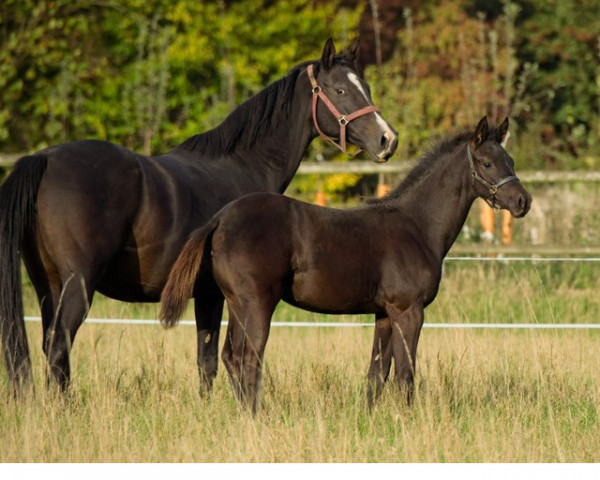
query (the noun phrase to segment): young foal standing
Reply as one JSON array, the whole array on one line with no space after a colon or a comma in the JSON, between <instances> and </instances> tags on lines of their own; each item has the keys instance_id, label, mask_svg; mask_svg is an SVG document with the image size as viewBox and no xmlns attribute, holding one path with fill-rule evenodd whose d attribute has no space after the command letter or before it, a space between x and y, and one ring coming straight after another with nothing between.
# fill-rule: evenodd
<instances>
[{"instance_id":1,"label":"young foal standing","mask_svg":"<svg viewBox=\"0 0 600 480\"><path fill-rule=\"evenodd\" d=\"M508 119L497 129L490 129L484 116L473 133L462 134L440 144L423 159L391 195L354 209L340 210L319 207L274 194L251 194L223 208L207 225L193 233L173 267L162 295L161 321L167 326L173 325L180 316L188 298L201 295L205 285L215 281L225 296L231 314L222 357L239 399L256 410L264 351L275 306L281 299L306 310L336 314L375 314L376 324L369 378L369 404L378 395L388 376L393 357L397 384L408 387L409 398L415 372L417 343L424 318L424 308L434 300L440 283L443 259L458 235L474 200L479 196L495 206L508 209L514 217L523 217L530 209L531 197L515 176L513 160L501 145L508 132Z\"/></svg>"}]
</instances>

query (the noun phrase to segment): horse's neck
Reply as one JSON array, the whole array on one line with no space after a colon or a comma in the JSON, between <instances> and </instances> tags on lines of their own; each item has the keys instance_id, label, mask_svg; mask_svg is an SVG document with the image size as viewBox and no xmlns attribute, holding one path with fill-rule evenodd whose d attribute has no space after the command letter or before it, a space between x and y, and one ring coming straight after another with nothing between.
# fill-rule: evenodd
<instances>
[{"instance_id":1,"label":"horse's neck","mask_svg":"<svg viewBox=\"0 0 600 480\"><path fill-rule=\"evenodd\" d=\"M299 75L295 82L294 91L289 115L285 116L272 130L263 134L251 146L243 145L237 145L231 153L221 154L217 151L211 154L198 147L195 138L204 135L226 135L221 131L226 122L209 132L191 138L175 149L186 149L186 156L205 162L211 155L219 162L233 167L251 179L255 187L266 191L283 192L288 185L295 173L309 144L316 135L311 125L310 94L310 85L304 75Z\"/></svg>"},{"instance_id":2,"label":"horse's neck","mask_svg":"<svg viewBox=\"0 0 600 480\"><path fill-rule=\"evenodd\" d=\"M237 151L236 154L242 161L249 174L258 177L262 176L262 181L268 182L267 191L283 191L288 185L296 172L303 157L310 143L315 137L310 124L310 101L297 100L302 97L296 93L297 97L292 106L289 117L278 125L276 129L256 144L253 148Z\"/></svg>"},{"instance_id":3,"label":"horse's neck","mask_svg":"<svg viewBox=\"0 0 600 480\"><path fill-rule=\"evenodd\" d=\"M407 194L406 203L401 209L414 217L413 223L420 226L420 233L434 254L442 260L459 235L476 196L471 185L472 181L464 147L459 147L454 153L445 155L441 158L437 162L423 179Z\"/></svg>"}]
</instances>

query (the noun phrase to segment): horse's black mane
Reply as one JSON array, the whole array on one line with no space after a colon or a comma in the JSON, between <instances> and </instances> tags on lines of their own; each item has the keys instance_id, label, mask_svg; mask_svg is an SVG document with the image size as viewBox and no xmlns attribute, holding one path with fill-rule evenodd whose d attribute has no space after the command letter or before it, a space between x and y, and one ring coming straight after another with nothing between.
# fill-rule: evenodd
<instances>
[{"instance_id":1,"label":"horse's black mane","mask_svg":"<svg viewBox=\"0 0 600 480\"><path fill-rule=\"evenodd\" d=\"M315 63L315 75L318 75L319 63L314 61L308 61L300 64L291 69L286 76L274 82L236 107L225 119L220 125L206 132L195 135L187 139L176 148L200 152L208 156L215 156L231 154L235 149L242 149L251 148L267 134L283 122L288 122L290 118L292 101L297 80L301 72L311 63ZM335 64L353 65L343 56L336 56Z\"/></svg>"},{"instance_id":2,"label":"horse's black mane","mask_svg":"<svg viewBox=\"0 0 600 480\"><path fill-rule=\"evenodd\" d=\"M438 142L427 152L418 161L415 167L411 170L400 184L385 197L368 199L367 202L371 204L379 203L398 198L402 196L408 191L426 175L436 163L439 158L454 151L458 146L465 143L470 139L474 132L471 130L461 132L451 137L445 138ZM497 137L497 132L496 128L490 127L488 138L492 139Z\"/></svg>"}]
</instances>

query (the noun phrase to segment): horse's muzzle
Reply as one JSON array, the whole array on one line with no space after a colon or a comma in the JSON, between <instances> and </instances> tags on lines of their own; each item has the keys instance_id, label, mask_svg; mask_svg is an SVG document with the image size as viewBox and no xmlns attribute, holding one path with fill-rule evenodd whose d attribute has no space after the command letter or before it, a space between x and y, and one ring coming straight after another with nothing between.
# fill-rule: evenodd
<instances>
[{"instance_id":1,"label":"horse's muzzle","mask_svg":"<svg viewBox=\"0 0 600 480\"><path fill-rule=\"evenodd\" d=\"M382 149L378 155L372 159L377 163L383 163L387 161L393 154L395 152L398 145L398 137L396 132L392 130L386 130L383 134L380 141L380 145Z\"/></svg>"}]
</instances>

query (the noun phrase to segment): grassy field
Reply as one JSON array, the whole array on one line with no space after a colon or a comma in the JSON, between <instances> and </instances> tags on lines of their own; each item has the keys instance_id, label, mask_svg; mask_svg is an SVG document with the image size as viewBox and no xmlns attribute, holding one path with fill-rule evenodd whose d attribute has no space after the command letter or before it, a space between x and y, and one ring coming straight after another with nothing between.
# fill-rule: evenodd
<instances>
[{"instance_id":1,"label":"grassy field","mask_svg":"<svg viewBox=\"0 0 600 480\"><path fill-rule=\"evenodd\" d=\"M370 355L372 328L273 328L266 352L262 410L256 418L237 408L222 365L211 398L199 398L195 365L195 335L193 327L183 326L165 332L160 326L84 324L72 351L73 389L65 399L43 392L44 358L41 349L41 329L39 323L27 323L36 379L37 397L19 404L9 399L4 369L0 369L0 462L599 462L600 453L600 330L493 330L424 328L419 347L416 398L412 407L407 407L390 383L372 413L365 410L365 377ZM426 312L426 322L597 323L599 282L591 264L495 264L448 262L439 296ZM156 318L156 305L127 305L98 298L90 316ZM369 321L366 317L324 317L281 306L276 313L276 320ZM29 292L27 299L27 315L39 315Z\"/></svg>"}]
</instances>

